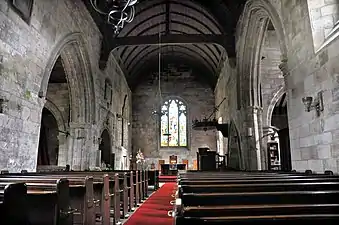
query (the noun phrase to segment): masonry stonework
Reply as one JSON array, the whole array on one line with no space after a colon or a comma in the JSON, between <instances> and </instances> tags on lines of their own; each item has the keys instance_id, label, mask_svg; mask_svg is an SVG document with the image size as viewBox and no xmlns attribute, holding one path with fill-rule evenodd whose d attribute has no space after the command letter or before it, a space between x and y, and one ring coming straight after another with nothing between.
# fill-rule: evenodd
<instances>
[{"instance_id":1,"label":"masonry stonework","mask_svg":"<svg viewBox=\"0 0 339 225\"><path fill-rule=\"evenodd\" d=\"M117 74L115 69L110 66L103 73L98 67L101 35L99 31L81 0L70 1L68 0L54 1L35 0L33 8L32 17L29 23L24 22L13 10L5 0L0 2L0 12L0 96L3 109L0 114L0 168L11 172L25 170L32 171L36 170L40 126L42 109L45 105L48 82L51 70L57 57L62 56L71 94L75 98L71 100L71 120L67 128L70 135L62 137L67 143L68 152L58 164L61 165L70 164L73 169L84 169L95 166L95 158L98 147L97 141L102 125L103 117L94 112L100 109L101 81L106 75L116 80L119 84L118 94L114 95L116 105L112 105L111 111L115 112L120 107L122 94L129 93L129 87L123 82L124 76ZM116 136L118 128L113 113L108 115L112 123L110 132L112 137Z\"/></svg>"},{"instance_id":2,"label":"masonry stonework","mask_svg":"<svg viewBox=\"0 0 339 225\"><path fill-rule=\"evenodd\" d=\"M215 90L191 76L172 77L162 82L162 97L180 97L188 104L189 149L159 149L159 119L151 113L159 107L157 82L148 80L141 83L132 93L128 86L125 75L112 54L104 70L99 69L99 62L102 36L97 26L81 0L35 0L31 19L27 22L23 21L6 1L0 1L0 169L15 172L23 170L36 171L42 110L45 106L56 119L59 132L57 138L59 147L58 166L64 166L69 163L74 170L82 170L100 166L97 158L102 131L109 130L111 151L115 154L116 170L129 168L129 155L141 148L149 164L163 158L167 163L170 155L178 155L179 162L188 158L191 169L199 146L207 145L212 149L217 149L217 131L195 131L191 129L192 120L208 116L219 103L225 98L216 114L216 118L233 125L228 138L223 138L225 153L239 155L239 162L230 164L239 166L243 169L266 169L266 158L265 142L261 139L264 127L270 125L272 107L283 93L287 93L288 119L293 169L300 171L310 169L320 173L328 169L339 173L339 93L339 62L338 1L328 0L248 0L237 25L235 35L236 57L224 60ZM306 112L301 99L306 96L315 98L318 92L322 92L324 97L324 109L318 117L314 111ZM60 84L48 82L55 63L60 56L68 83ZM105 100L105 82L108 78L112 85L112 102ZM238 147L230 146L236 136L239 143ZM274 30L266 29L269 24L273 24Z\"/></svg>"},{"instance_id":3,"label":"masonry stonework","mask_svg":"<svg viewBox=\"0 0 339 225\"><path fill-rule=\"evenodd\" d=\"M152 115L153 110L158 110L159 105L158 86L158 82L154 80L150 82L141 82L133 93L133 120L132 124L133 128L133 150L136 151L140 148L144 154L148 165L152 163L158 166L158 160L165 160L166 163L169 163L169 155L178 155L178 162L181 163L183 159L189 160L189 168L193 169L193 162L196 158L196 153L199 147L208 145L212 150L216 150L216 131L196 131L191 129L193 119L202 119L209 116L212 112L214 107L214 97L213 90L207 85L197 81L193 75L181 78L171 77L168 80L162 79L161 90L163 99L170 97L179 97L187 104L188 112L188 148L160 148L159 141L160 133L159 126L159 117Z\"/></svg>"}]
</instances>

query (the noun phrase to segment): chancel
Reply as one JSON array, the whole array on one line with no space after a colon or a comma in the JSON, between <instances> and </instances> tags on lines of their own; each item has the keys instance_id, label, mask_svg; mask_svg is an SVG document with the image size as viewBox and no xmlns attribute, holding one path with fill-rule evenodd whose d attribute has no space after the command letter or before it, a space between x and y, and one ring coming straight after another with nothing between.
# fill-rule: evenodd
<instances>
[{"instance_id":1,"label":"chancel","mask_svg":"<svg viewBox=\"0 0 339 225\"><path fill-rule=\"evenodd\" d=\"M179 164L177 158L177 156L173 155L169 157L169 164L161 164L161 175L166 176L176 176L179 170L186 170L186 164Z\"/></svg>"},{"instance_id":2,"label":"chancel","mask_svg":"<svg viewBox=\"0 0 339 225\"><path fill-rule=\"evenodd\" d=\"M339 0L77 0L0 0L0 225L79 225L214 224L285 224L293 222L327 224L338 224L339 216L339 11Z\"/></svg>"}]
</instances>

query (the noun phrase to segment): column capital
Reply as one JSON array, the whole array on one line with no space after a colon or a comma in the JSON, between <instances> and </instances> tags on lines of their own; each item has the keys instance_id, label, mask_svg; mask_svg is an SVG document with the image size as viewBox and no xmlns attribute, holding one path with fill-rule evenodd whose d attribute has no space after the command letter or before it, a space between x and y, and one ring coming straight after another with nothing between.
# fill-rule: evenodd
<instances>
[{"instance_id":1,"label":"column capital","mask_svg":"<svg viewBox=\"0 0 339 225\"><path fill-rule=\"evenodd\" d=\"M247 110L251 112L257 112L255 113L259 112L263 112L263 107L255 105L251 106L249 106L248 105Z\"/></svg>"},{"instance_id":2,"label":"column capital","mask_svg":"<svg viewBox=\"0 0 339 225\"><path fill-rule=\"evenodd\" d=\"M289 60L285 59L284 60L283 59L279 65L279 68L282 72L284 77L288 76L290 73L288 66L288 61Z\"/></svg>"}]
</instances>

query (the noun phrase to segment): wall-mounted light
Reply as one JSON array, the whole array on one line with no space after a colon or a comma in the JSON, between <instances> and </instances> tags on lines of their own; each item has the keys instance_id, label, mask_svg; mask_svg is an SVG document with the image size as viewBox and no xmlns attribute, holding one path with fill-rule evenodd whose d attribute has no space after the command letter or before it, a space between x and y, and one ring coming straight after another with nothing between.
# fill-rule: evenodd
<instances>
[{"instance_id":1,"label":"wall-mounted light","mask_svg":"<svg viewBox=\"0 0 339 225\"><path fill-rule=\"evenodd\" d=\"M250 126L247 130L247 136L249 137L253 137L253 128L251 127Z\"/></svg>"},{"instance_id":2,"label":"wall-mounted light","mask_svg":"<svg viewBox=\"0 0 339 225\"><path fill-rule=\"evenodd\" d=\"M305 97L302 98L302 101L305 107L305 111L308 112L310 112L312 110L316 110L317 115L318 117L323 110L324 110L323 99L323 95L321 91L317 93L317 97L314 98L309 96Z\"/></svg>"}]
</instances>

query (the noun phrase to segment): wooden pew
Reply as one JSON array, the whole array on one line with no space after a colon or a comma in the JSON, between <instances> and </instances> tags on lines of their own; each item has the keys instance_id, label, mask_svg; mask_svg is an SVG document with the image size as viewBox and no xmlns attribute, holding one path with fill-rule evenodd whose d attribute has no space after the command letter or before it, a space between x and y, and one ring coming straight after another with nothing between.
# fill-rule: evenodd
<instances>
[{"instance_id":1,"label":"wooden pew","mask_svg":"<svg viewBox=\"0 0 339 225\"><path fill-rule=\"evenodd\" d=\"M34 225L73 225L73 216L74 210L72 210L70 206L69 189L69 183L67 179L50 180L50 182L32 182L22 179L17 178L15 179L7 178L3 178L1 175L0 180L0 189L5 189L9 185L16 183L22 184L25 182L26 193L25 197L21 206L18 206L18 210L26 213L27 219L27 224ZM12 220L7 224L11 224ZM23 206L26 209L22 209Z\"/></svg>"},{"instance_id":2,"label":"wooden pew","mask_svg":"<svg viewBox=\"0 0 339 225\"><path fill-rule=\"evenodd\" d=\"M27 206L26 202L27 194L27 188L25 183L8 183L4 184L0 183L0 218L1 224L24 225L28 225Z\"/></svg>"},{"instance_id":3,"label":"wooden pew","mask_svg":"<svg viewBox=\"0 0 339 225\"><path fill-rule=\"evenodd\" d=\"M116 195L120 197L113 198L115 200L120 198L121 202L121 209L122 207L121 213L119 217L125 218L129 216L129 211L134 210L138 203L140 198L139 195L140 186L140 182L135 183L135 180L139 181L140 178L138 177L139 173L131 171L127 172L123 171L113 171L115 172L107 171L71 171L73 172L50 173L50 175L55 176L87 176L100 177L106 173L110 178L110 186L111 192L117 192ZM119 180L118 178L119 182L114 182L114 176L118 174ZM115 203L115 206L120 205L120 202ZM118 187L115 187L115 183L117 183ZM116 211L115 213L116 215L114 217L118 216ZM39 174L42 175L47 175L45 174ZM135 200L137 197L138 201ZM39 175L38 173L34 175ZM117 191L112 190L117 189Z\"/></svg>"},{"instance_id":4,"label":"wooden pew","mask_svg":"<svg viewBox=\"0 0 339 225\"><path fill-rule=\"evenodd\" d=\"M202 173L200 177L198 173L190 174L184 174L179 181L179 192L177 196L175 210L176 224L185 224L189 223L200 224L278 224L285 224L290 221L308 221L321 220L322 223L328 224L332 224L339 221L339 181L338 177L332 176L308 176L312 173L298 175L292 174L281 174L277 176L272 176L272 173L250 173L246 172L242 173L219 174L207 173Z\"/></svg>"},{"instance_id":5,"label":"wooden pew","mask_svg":"<svg viewBox=\"0 0 339 225\"><path fill-rule=\"evenodd\" d=\"M103 192L102 180L102 176L106 175L109 176L109 189L111 194L107 194L114 198L111 205L112 210L111 210L114 220L118 223L120 220L120 218L125 218L129 216L129 210L134 209L134 206L132 206L134 199L134 190L135 188L133 184L133 172L128 173L119 171L119 173L114 172L100 171L76 171L78 172L73 171L71 172L64 172L42 173L25 173L24 176L36 176L65 177L72 179L78 177L92 176L94 179L93 186L94 184L94 194L96 198L96 204L99 204L101 201L101 207L96 207L97 209L101 208L100 212L96 211L97 218L101 215L107 215L107 208L102 207L105 201L102 197L100 202L99 199ZM107 216L101 219L106 221L103 222L106 224ZM118 178L117 182L115 179L115 174ZM120 214L120 204L122 209ZM102 212L105 210L106 212Z\"/></svg>"},{"instance_id":6,"label":"wooden pew","mask_svg":"<svg viewBox=\"0 0 339 225\"><path fill-rule=\"evenodd\" d=\"M54 223L43 221L48 219L52 221L54 216L47 213L43 213L43 210L49 210L54 212L54 208L58 208L60 204L63 205L67 202L68 204L67 209L63 206L62 210L58 210L56 218L63 218L67 215L71 215L68 217L74 219L74 223L78 223L86 225L90 225L95 224L95 211L96 199L94 199L93 190L93 177L80 178L82 177L73 178L69 177L66 180L60 177L42 176L32 176L8 174L0 176L0 182L25 182L28 188L28 201L30 208L35 210L30 214L32 215L31 220L41 219L35 224L52 224ZM46 218L41 216L46 214Z\"/></svg>"}]
</instances>

